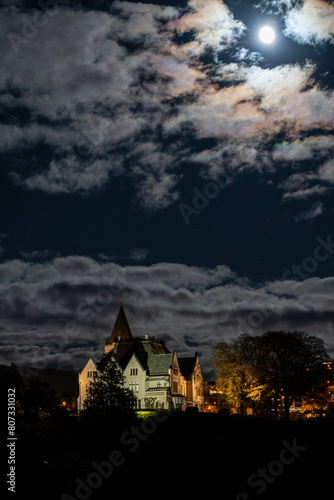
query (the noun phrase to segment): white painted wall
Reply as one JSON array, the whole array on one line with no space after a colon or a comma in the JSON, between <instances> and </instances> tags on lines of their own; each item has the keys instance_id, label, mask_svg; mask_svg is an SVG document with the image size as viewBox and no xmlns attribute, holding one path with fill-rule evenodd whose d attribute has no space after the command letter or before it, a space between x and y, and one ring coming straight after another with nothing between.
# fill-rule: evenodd
<instances>
[{"instance_id":1,"label":"white painted wall","mask_svg":"<svg viewBox=\"0 0 334 500\"><path fill-rule=\"evenodd\" d=\"M83 405L87 395L87 389L90 383L95 379L93 374L97 372L96 364L91 357L83 369L79 374L79 396L77 400L77 407L79 411L83 409Z\"/></svg>"},{"instance_id":2,"label":"white painted wall","mask_svg":"<svg viewBox=\"0 0 334 500\"><path fill-rule=\"evenodd\" d=\"M132 391L135 387L134 394L141 402L141 408L145 408L144 402L145 398L146 386L146 372L139 361L134 353L123 373L126 379L125 386L130 389L130 382L132 385ZM133 370L137 370L137 374L133 376ZM137 386L139 391L137 393ZM138 382L138 387L136 384Z\"/></svg>"}]
</instances>

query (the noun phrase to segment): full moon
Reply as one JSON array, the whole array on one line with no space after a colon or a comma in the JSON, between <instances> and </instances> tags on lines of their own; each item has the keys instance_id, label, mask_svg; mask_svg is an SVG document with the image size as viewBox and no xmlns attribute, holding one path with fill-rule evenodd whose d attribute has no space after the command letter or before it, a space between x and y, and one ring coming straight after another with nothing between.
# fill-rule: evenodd
<instances>
[{"instance_id":1,"label":"full moon","mask_svg":"<svg viewBox=\"0 0 334 500\"><path fill-rule=\"evenodd\" d=\"M275 33L273 29L269 26L264 26L259 32L259 37L261 42L266 44L270 44L274 41L275 37Z\"/></svg>"}]
</instances>

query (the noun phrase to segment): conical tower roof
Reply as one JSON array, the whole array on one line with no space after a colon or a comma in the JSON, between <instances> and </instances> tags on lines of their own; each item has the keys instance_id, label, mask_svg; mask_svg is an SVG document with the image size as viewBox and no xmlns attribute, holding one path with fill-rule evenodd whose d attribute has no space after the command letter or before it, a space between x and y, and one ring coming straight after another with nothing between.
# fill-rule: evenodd
<instances>
[{"instance_id":1,"label":"conical tower roof","mask_svg":"<svg viewBox=\"0 0 334 500\"><path fill-rule=\"evenodd\" d=\"M106 343L108 344L112 344L119 341L126 341L133 340L133 338L126 316L122 304L121 304L114 326L110 337Z\"/></svg>"}]
</instances>

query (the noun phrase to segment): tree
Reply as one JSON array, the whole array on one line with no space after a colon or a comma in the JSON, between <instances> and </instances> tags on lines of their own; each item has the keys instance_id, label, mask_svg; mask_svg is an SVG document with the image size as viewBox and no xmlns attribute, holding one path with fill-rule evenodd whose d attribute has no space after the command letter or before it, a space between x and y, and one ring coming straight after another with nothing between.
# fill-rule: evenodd
<instances>
[{"instance_id":1,"label":"tree","mask_svg":"<svg viewBox=\"0 0 334 500\"><path fill-rule=\"evenodd\" d=\"M260 377L267 387L274 395L277 412L277 402L279 397L283 396L285 419L289 419L291 404L296 397L302 396L311 395L322 389L324 380L325 372L324 362L330 359L325 348L324 343L321 339L314 336L310 336L300 331L291 332L277 331L271 331L264 334L260 339L259 346L261 354L261 361L259 368Z\"/></svg>"},{"instance_id":2,"label":"tree","mask_svg":"<svg viewBox=\"0 0 334 500\"><path fill-rule=\"evenodd\" d=\"M229 343L225 342L220 343L214 348L212 363L216 370L218 375L217 385L229 403L235 405L239 404L243 413L244 404L251 400L254 408L256 404L263 411L267 413L274 409L276 418L278 418L279 401L283 401L285 418L289 419L291 404L296 397L307 396L314 398L322 393L324 389L324 384L327 377L324 363L330 359L327 353L322 340L298 331L294 332L272 331L260 336L251 336L245 333Z\"/></svg>"},{"instance_id":3,"label":"tree","mask_svg":"<svg viewBox=\"0 0 334 500\"><path fill-rule=\"evenodd\" d=\"M131 390L124 387L125 383L125 378L115 359L111 358L107 361L103 357L99 364L95 379L90 385L88 391L88 395L84 403L84 410L85 414L96 414L107 415L122 412L130 414L134 414L133 407L136 399Z\"/></svg>"},{"instance_id":4,"label":"tree","mask_svg":"<svg viewBox=\"0 0 334 500\"><path fill-rule=\"evenodd\" d=\"M256 337L245 334L229 342L220 342L214 349L212 360L212 364L216 370L218 375L217 387L226 399L228 403L234 406L240 405L241 414L244 414L244 405L248 400L255 401L259 400L262 392L265 388L265 385L261 383L258 373L258 341Z\"/></svg>"}]
</instances>

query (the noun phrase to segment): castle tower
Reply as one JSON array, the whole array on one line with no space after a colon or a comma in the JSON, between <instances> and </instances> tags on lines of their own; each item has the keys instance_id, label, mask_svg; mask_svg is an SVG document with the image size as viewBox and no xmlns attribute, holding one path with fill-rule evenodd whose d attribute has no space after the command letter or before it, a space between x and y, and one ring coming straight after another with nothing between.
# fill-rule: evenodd
<instances>
[{"instance_id":1,"label":"castle tower","mask_svg":"<svg viewBox=\"0 0 334 500\"><path fill-rule=\"evenodd\" d=\"M121 302L119 311L112 331L111 336L107 339L105 347L105 354L108 354L114 347L116 342L120 341L124 342L125 341L129 341L133 340L133 338L126 316Z\"/></svg>"}]
</instances>

